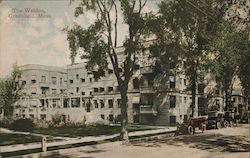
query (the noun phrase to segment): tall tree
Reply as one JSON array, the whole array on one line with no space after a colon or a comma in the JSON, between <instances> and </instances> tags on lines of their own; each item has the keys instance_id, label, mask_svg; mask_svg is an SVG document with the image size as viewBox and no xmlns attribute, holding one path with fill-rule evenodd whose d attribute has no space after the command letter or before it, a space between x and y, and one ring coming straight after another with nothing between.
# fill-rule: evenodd
<instances>
[{"instance_id":1,"label":"tall tree","mask_svg":"<svg viewBox=\"0 0 250 158\"><path fill-rule=\"evenodd\" d=\"M97 20L86 29L75 23L72 28L66 28L71 54L72 63L81 49L85 52L81 54L81 58L87 59L87 70L96 70L98 75L103 75L104 70L108 67L108 62L111 62L118 84L121 97L121 138L124 140L128 140L128 116L127 112L128 104L128 99L127 95L128 89L128 84L134 72L134 67L137 60L137 56L141 51L143 47L141 43L143 36L146 32L145 27L148 14L143 14L143 9L146 4L146 0L82 0L78 7L76 7L75 12L76 17L87 12L95 13ZM128 26L127 35L123 43L124 51L122 54L123 58L119 58L117 50L118 30L118 21L122 20ZM121 12L122 16L118 16Z\"/></svg>"},{"instance_id":2,"label":"tall tree","mask_svg":"<svg viewBox=\"0 0 250 158\"><path fill-rule=\"evenodd\" d=\"M204 66L206 66L206 60L208 56L206 46L208 42L208 38L206 35L210 28L207 26L212 23L213 19L206 13L203 11L208 10L213 14L213 6L211 1L193 0L175 0L171 1L165 0L159 5L160 11L158 17L163 24L164 27L159 30L167 33L161 33L161 35L168 35L167 39L175 39L174 41L175 45L178 45L179 54L176 59L181 59L179 64L184 70L185 75L188 77L190 83L189 87L191 91L192 97L191 107L192 111L192 116L196 115L195 111L196 99L196 94L197 84L199 80L203 79L203 71L205 71ZM160 36L156 37L165 45L169 45L169 40L166 40ZM178 52L175 53L178 54Z\"/></svg>"},{"instance_id":3,"label":"tall tree","mask_svg":"<svg viewBox=\"0 0 250 158\"><path fill-rule=\"evenodd\" d=\"M239 74L238 74L241 81L241 83L243 87L243 94L247 97L249 97L250 95L250 52L250 37L249 39L250 34L249 30L245 30L238 33L240 34L237 36L241 38L241 40L236 40L237 43L235 43L237 47L238 47L240 51L241 49L240 54L240 58L238 62L239 64Z\"/></svg>"},{"instance_id":4,"label":"tall tree","mask_svg":"<svg viewBox=\"0 0 250 158\"><path fill-rule=\"evenodd\" d=\"M247 23L249 20L249 18L242 18L242 12L245 17L249 14L249 10L246 4L246 0L212 0L175 0L171 1L165 0L159 5L160 10L159 14L159 18L163 26L166 27L159 28L161 35L156 37L161 40L159 41L164 41L165 45L169 43L160 36L167 35L161 32L165 32L170 33L169 39L173 38L178 39L176 43L181 49L179 57L183 61L178 65L183 66L186 76L189 78L190 84L189 86L192 94L192 100L191 104L192 112L193 116L195 112L195 103L197 84L198 81L204 79L204 72L209 72L210 61L211 57L211 41L216 40L218 36L218 32L223 30L227 30L228 25L237 26L243 26L242 23ZM235 68L226 68L226 70L220 73L220 75L227 71L231 71L227 73L231 77L234 73ZM222 82L227 82L232 81L224 77ZM231 61L230 53L226 53L226 57L228 55ZM221 41L226 42L221 37ZM219 35L223 35L222 31ZM233 66L232 64L227 66Z\"/></svg>"},{"instance_id":5,"label":"tall tree","mask_svg":"<svg viewBox=\"0 0 250 158\"><path fill-rule=\"evenodd\" d=\"M4 108L4 116L12 116L13 114L13 105L18 99L20 95L20 92L23 86L23 83L21 83L18 81L18 77L20 76L22 72L18 69L17 65L14 65L13 68L12 72L10 76L0 80L0 106L3 110Z\"/></svg>"},{"instance_id":6,"label":"tall tree","mask_svg":"<svg viewBox=\"0 0 250 158\"><path fill-rule=\"evenodd\" d=\"M220 2L217 8L217 14L219 13L221 18L217 19L217 27L211 35L211 39L209 43L209 50L213 53L214 57L211 68L216 77L218 84L221 84L224 91L226 105L224 110L228 110L231 106L231 96L236 75L239 76L243 86L247 95L249 82L247 79L249 75L248 71L249 63L248 64L249 56L249 15L249 5L246 0L232 1L225 0Z\"/></svg>"}]
</instances>

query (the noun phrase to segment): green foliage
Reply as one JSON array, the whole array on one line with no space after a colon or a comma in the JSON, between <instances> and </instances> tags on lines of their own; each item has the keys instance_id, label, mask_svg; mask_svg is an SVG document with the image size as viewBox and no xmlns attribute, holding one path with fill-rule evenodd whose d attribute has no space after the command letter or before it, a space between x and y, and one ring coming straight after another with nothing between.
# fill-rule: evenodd
<instances>
[{"instance_id":1,"label":"green foliage","mask_svg":"<svg viewBox=\"0 0 250 158\"><path fill-rule=\"evenodd\" d=\"M236 45L239 51L237 52L240 53L240 57L238 62L239 64L239 74L238 74L242 84L245 96L249 96L250 94L250 52L250 41L249 37L250 33L249 30L244 30L240 32L239 31L237 38L238 36L239 40L236 40L235 46Z\"/></svg>"},{"instance_id":2,"label":"green foliage","mask_svg":"<svg viewBox=\"0 0 250 158\"><path fill-rule=\"evenodd\" d=\"M147 27L148 23L148 19L150 16L142 14L142 10L146 4L146 0L131 1L123 0L87 0L81 2L75 10L75 15L76 17L87 12L94 13L97 19L86 29L77 24L73 24L73 26L65 29L71 53L70 57L73 63L76 56L79 52L82 59L87 59L86 68L90 71L95 71L95 78L104 75L104 71L108 68L108 62L111 62L120 90L122 103L121 108L122 121L121 121L125 131L128 123L127 112L127 96L128 84L134 72L134 68L137 60L137 56L144 48L141 42L149 32ZM123 54L124 58L118 58L118 54L117 50L118 28L118 21L123 21L128 27L128 33L123 43L124 50ZM121 12L123 16L117 16Z\"/></svg>"},{"instance_id":3,"label":"green foliage","mask_svg":"<svg viewBox=\"0 0 250 158\"><path fill-rule=\"evenodd\" d=\"M0 79L0 107L4 109L4 115L7 116L11 116L13 113L13 104L17 101L18 97L19 99L20 91L23 87L24 86L22 82L18 82L18 79L22 73L18 68L17 65L13 65L13 70L10 76L4 79Z\"/></svg>"},{"instance_id":4,"label":"green foliage","mask_svg":"<svg viewBox=\"0 0 250 158\"><path fill-rule=\"evenodd\" d=\"M11 128L11 129L19 131L29 132L34 130L35 126L35 123L34 125L33 120L29 119L19 119L17 120L16 120L12 123Z\"/></svg>"},{"instance_id":5,"label":"green foliage","mask_svg":"<svg viewBox=\"0 0 250 158\"><path fill-rule=\"evenodd\" d=\"M11 127L11 125L14 121L12 117L10 116L5 116L5 118L4 116L2 120L0 120L0 127L9 128Z\"/></svg>"},{"instance_id":6,"label":"green foliage","mask_svg":"<svg viewBox=\"0 0 250 158\"><path fill-rule=\"evenodd\" d=\"M56 113L56 114L52 116L52 126L58 126L62 121L62 117L63 115L59 113Z\"/></svg>"},{"instance_id":7,"label":"green foliage","mask_svg":"<svg viewBox=\"0 0 250 158\"><path fill-rule=\"evenodd\" d=\"M34 120L35 127L38 128L48 128L50 125L50 123L44 120L39 119L35 119L37 120Z\"/></svg>"}]
</instances>

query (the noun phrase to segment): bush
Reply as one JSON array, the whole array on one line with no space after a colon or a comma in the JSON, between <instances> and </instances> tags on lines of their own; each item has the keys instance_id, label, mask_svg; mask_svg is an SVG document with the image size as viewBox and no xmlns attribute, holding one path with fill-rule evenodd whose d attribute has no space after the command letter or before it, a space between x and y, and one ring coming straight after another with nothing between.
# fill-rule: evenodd
<instances>
[{"instance_id":1,"label":"bush","mask_svg":"<svg viewBox=\"0 0 250 158\"><path fill-rule=\"evenodd\" d=\"M69 121L65 123L62 125L65 127L84 127L85 126L85 122L75 122Z\"/></svg>"},{"instance_id":2,"label":"bush","mask_svg":"<svg viewBox=\"0 0 250 158\"><path fill-rule=\"evenodd\" d=\"M59 126L61 124L63 115L58 113L54 114L56 115L52 115L52 126Z\"/></svg>"},{"instance_id":3,"label":"bush","mask_svg":"<svg viewBox=\"0 0 250 158\"><path fill-rule=\"evenodd\" d=\"M9 128L10 128L12 123L14 122L12 117L3 117L2 121L1 119L0 122L0 127Z\"/></svg>"},{"instance_id":4,"label":"bush","mask_svg":"<svg viewBox=\"0 0 250 158\"><path fill-rule=\"evenodd\" d=\"M49 127L49 123L47 121L43 120L34 120L35 127L38 128L48 128Z\"/></svg>"},{"instance_id":5,"label":"bush","mask_svg":"<svg viewBox=\"0 0 250 158\"><path fill-rule=\"evenodd\" d=\"M19 119L17 120L16 120L12 123L11 128L12 129L14 130L27 132L32 131L35 127L35 125L31 119Z\"/></svg>"}]
</instances>

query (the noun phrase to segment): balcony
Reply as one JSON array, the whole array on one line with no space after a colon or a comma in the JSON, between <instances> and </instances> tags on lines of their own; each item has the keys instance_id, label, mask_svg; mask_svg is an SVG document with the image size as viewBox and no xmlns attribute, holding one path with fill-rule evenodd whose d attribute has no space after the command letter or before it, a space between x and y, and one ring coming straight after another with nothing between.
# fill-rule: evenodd
<instances>
[{"instance_id":1,"label":"balcony","mask_svg":"<svg viewBox=\"0 0 250 158\"><path fill-rule=\"evenodd\" d=\"M141 105L140 108L140 114L154 114L155 112L153 110L152 105Z\"/></svg>"},{"instance_id":2,"label":"balcony","mask_svg":"<svg viewBox=\"0 0 250 158\"><path fill-rule=\"evenodd\" d=\"M141 74L148 74L153 73L153 67L151 66L144 66L146 67L142 67L140 70Z\"/></svg>"},{"instance_id":3,"label":"balcony","mask_svg":"<svg viewBox=\"0 0 250 158\"><path fill-rule=\"evenodd\" d=\"M147 85L145 86L141 86L140 89L140 93L154 93L154 89L153 85Z\"/></svg>"}]
</instances>

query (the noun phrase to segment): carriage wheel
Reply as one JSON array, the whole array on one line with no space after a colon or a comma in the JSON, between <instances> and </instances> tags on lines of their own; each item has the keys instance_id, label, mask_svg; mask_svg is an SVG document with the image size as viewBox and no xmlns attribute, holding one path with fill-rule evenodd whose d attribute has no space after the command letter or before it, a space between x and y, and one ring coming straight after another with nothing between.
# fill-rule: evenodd
<instances>
[{"instance_id":1,"label":"carriage wheel","mask_svg":"<svg viewBox=\"0 0 250 158\"><path fill-rule=\"evenodd\" d=\"M188 133L192 135L193 133L194 135L194 129L191 125L189 126L188 127Z\"/></svg>"},{"instance_id":2,"label":"carriage wheel","mask_svg":"<svg viewBox=\"0 0 250 158\"><path fill-rule=\"evenodd\" d=\"M217 129L220 129L221 128L221 124L222 123L218 122L216 124Z\"/></svg>"},{"instance_id":3,"label":"carriage wheel","mask_svg":"<svg viewBox=\"0 0 250 158\"><path fill-rule=\"evenodd\" d=\"M229 122L228 121L224 121L224 127L228 127L229 126Z\"/></svg>"}]
</instances>

